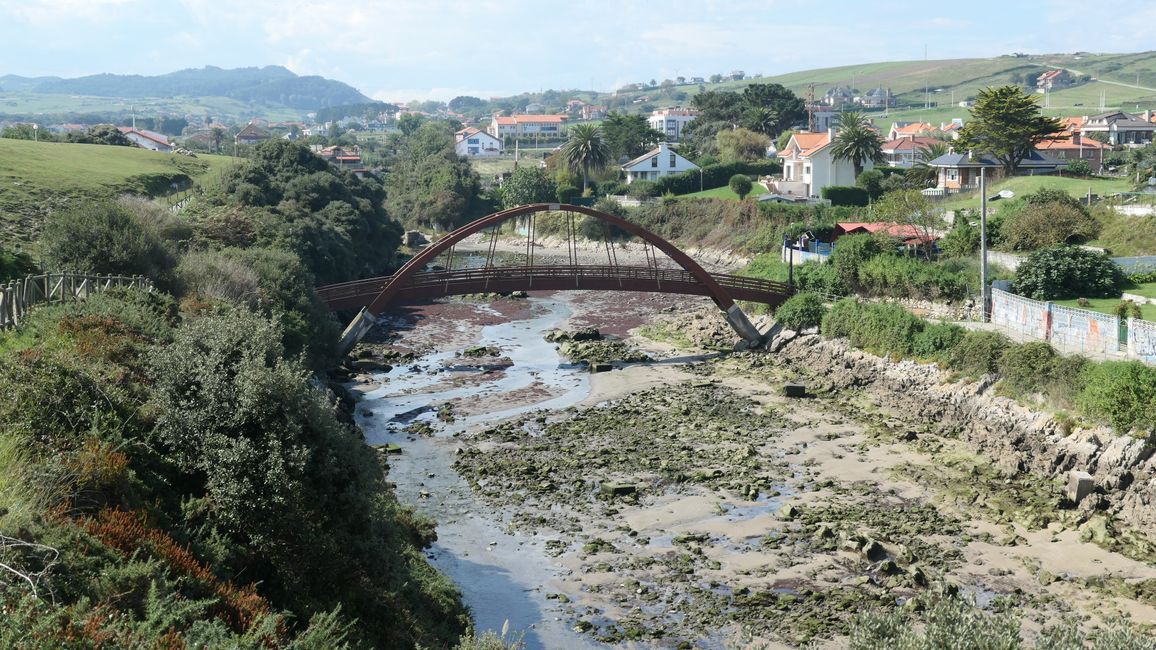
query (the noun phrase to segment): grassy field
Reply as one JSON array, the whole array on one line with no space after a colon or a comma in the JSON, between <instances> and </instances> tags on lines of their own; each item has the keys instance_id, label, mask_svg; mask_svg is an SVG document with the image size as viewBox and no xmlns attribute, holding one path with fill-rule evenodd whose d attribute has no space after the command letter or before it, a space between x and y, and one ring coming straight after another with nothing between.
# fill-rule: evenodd
<instances>
[{"instance_id":1,"label":"grassy field","mask_svg":"<svg viewBox=\"0 0 1156 650\"><path fill-rule=\"evenodd\" d=\"M1129 216L1106 210L1097 209L1094 213L1101 225L1101 231L1098 238L1089 243L1093 246L1105 248L1111 251L1114 256L1139 256L1156 254L1156 216Z\"/></svg>"},{"instance_id":2,"label":"grassy field","mask_svg":"<svg viewBox=\"0 0 1156 650\"><path fill-rule=\"evenodd\" d=\"M87 199L110 197L129 192L139 193L143 179L152 174L181 173L188 175L196 183L210 182L232 163L232 157L199 155L195 158L185 156L152 152L134 147L126 147L57 143L39 143L21 140L0 139L0 238L26 242L30 241L44 215L52 210L66 207Z\"/></svg>"},{"instance_id":3,"label":"grassy field","mask_svg":"<svg viewBox=\"0 0 1156 650\"><path fill-rule=\"evenodd\" d=\"M1082 178L1051 176L1018 176L991 184L988 193L989 197L1003 190L1011 190L1017 195L1027 194L1041 188L1060 189L1076 197L1084 197L1090 189L1093 194L1101 196L1119 192L1130 191L1131 183L1127 178ZM976 191L953 196L938 205L951 211L966 208L980 208L980 194ZM998 203L989 203L989 211L998 207Z\"/></svg>"},{"instance_id":4,"label":"grassy field","mask_svg":"<svg viewBox=\"0 0 1156 650\"><path fill-rule=\"evenodd\" d=\"M17 115L63 114L74 113L130 115L135 107L137 116L153 117L159 115L208 115L217 120L240 120L259 116L271 121L286 121L299 120L304 117L304 111L273 105L240 101L225 97L188 97L128 99L108 97L18 92L0 92L0 114Z\"/></svg>"},{"instance_id":5,"label":"grassy field","mask_svg":"<svg viewBox=\"0 0 1156 650\"><path fill-rule=\"evenodd\" d=\"M678 198L711 198L739 200L738 196L727 186L717 188L683 195ZM750 192L749 197L756 197L768 193L768 189L763 185L759 183L754 183Z\"/></svg>"},{"instance_id":6,"label":"grassy field","mask_svg":"<svg viewBox=\"0 0 1156 650\"><path fill-rule=\"evenodd\" d=\"M1053 301L1058 305L1089 310L1106 314L1113 315L1115 307L1121 302L1121 298L1093 298L1088 299L1089 305L1085 307L1080 306L1077 299L1058 301ZM1147 304L1140 306L1143 320L1156 321L1156 305Z\"/></svg>"}]
</instances>

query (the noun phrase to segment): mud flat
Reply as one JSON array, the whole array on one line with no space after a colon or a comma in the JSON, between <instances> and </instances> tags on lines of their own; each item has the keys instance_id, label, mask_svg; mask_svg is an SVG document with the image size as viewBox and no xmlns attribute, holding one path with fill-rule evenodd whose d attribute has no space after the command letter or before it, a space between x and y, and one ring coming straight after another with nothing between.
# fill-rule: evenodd
<instances>
[{"instance_id":1,"label":"mud flat","mask_svg":"<svg viewBox=\"0 0 1156 650\"><path fill-rule=\"evenodd\" d=\"M440 522L432 559L460 583L482 629L525 629L530 647L799 647L842 648L852 616L871 607L917 610L941 595L960 594L988 611L1016 613L1028 634L1068 617L1090 627L1123 617L1139 624L1156 623L1156 557L1143 532L1103 516L1112 505L1072 507L1058 477L977 439L973 428L987 426L964 410L919 409L915 384L872 382L861 364L815 338L795 342L781 355L746 353L719 356L675 347L720 339L721 318L691 314L704 303L657 297L650 303L580 294L556 294L549 298L503 304L431 306L405 317L414 325L388 346L415 357L361 384L360 418L371 443L398 445L389 471L401 497ZM641 327L664 343L634 338L656 361L592 375L565 363L541 337L549 328L593 325L621 335ZM510 365L484 367L489 358L464 360L460 353L469 346L493 347ZM780 389L787 382L803 382L812 389L805 399L786 398ZM976 391L930 379L942 391ZM899 375L924 381L921 371L905 369ZM665 309L669 323L651 323Z\"/></svg>"}]
</instances>

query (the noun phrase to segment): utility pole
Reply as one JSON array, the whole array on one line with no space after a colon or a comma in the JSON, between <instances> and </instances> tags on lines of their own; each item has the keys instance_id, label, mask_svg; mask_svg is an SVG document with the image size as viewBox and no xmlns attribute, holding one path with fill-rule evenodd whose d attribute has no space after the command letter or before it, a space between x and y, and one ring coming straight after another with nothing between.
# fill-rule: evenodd
<instances>
[{"instance_id":1,"label":"utility pole","mask_svg":"<svg viewBox=\"0 0 1156 650\"><path fill-rule=\"evenodd\" d=\"M989 322L989 315L990 293L988 282L987 249L986 225L987 205L986 166L982 166L980 170L980 185L981 199L980 232L981 240L980 244L981 260L981 298L982 322Z\"/></svg>"}]
</instances>

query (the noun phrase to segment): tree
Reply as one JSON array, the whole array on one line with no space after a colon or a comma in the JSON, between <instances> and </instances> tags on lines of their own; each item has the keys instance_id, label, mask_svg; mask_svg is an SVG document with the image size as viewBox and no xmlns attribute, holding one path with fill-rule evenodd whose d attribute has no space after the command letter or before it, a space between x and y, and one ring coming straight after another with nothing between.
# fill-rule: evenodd
<instances>
[{"instance_id":1,"label":"tree","mask_svg":"<svg viewBox=\"0 0 1156 650\"><path fill-rule=\"evenodd\" d=\"M502 185L502 200L504 207L508 209L516 206L536 203L556 201L557 189L555 184L543 168L523 166L517 168Z\"/></svg>"},{"instance_id":2,"label":"tree","mask_svg":"<svg viewBox=\"0 0 1156 650\"><path fill-rule=\"evenodd\" d=\"M716 73L711 75L710 75L709 79L710 83L720 83L724 77L720 73Z\"/></svg>"},{"instance_id":3,"label":"tree","mask_svg":"<svg viewBox=\"0 0 1156 650\"><path fill-rule=\"evenodd\" d=\"M884 178L883 172L873 169L862 172L856 179L856 185L861 188L867 191L869 196L873 200L878 199L883 193L882 185Z\"/></svg>"},{"instance_id":4,"label":"tree","mask_svg":"<svg viewBox=\"0 0 1156 650\"><path fill-rule=\"evenodd\" d=\"M600 128L603 138L609 147L612 159L617 160L623 158L634 158L648 151L665 137L663 133L651 128L645 116L639 114L629 115L621 113L611 112L602 123Z\"/></svg>"},{"instance_id":5,"label":"tree","mask_svg":"<svg viewBox=\"0 0 1156 650\"><path fill-rule=\"evenodd\" d=\"M861 174L867 162L881 162L883 158L881 137L869 127L866 117L857 110L840 114L832 154L836 160L848 160L854 165L854 173L856 178Z\"/></svg>"},{"instance_id":6,"label":"tree","mask_svg":"<svg viewBox=\"0 0 1156 650\"><path fill-rule=\"evenodd\" d=\"M729 179L729 188L738 196L740 200L744 199L751 192L753 185L749 177L744 174L736 174Z\"/></svg>"},{"instance_id":7,"label":"tree","mask_svg":"<svg viewBox=\"0 0 1156 650\"><path fill-rule=\"evenodd\" d=\"M797 132L793 129L788 129L781 133L776 141L776 149L781 152L789 143L791 137Z\"/></svg>"},{"instance_id":8,"label":"tree","mask_svg":"<svg viewBox=\"0 0 1156 650\"><path fill-rule=\"evenodd\" d=\"M571 169L576 171L581 170L583 179L582 191L586 191L589 185L589 174L591 169L600 169L605 167L610 163L612 156L610 148L603 136L600 128L592 124L579 124L571 127L569 140L562 147L561 154L567 166Z\"/></svg>"},{"instance_id":9,"label":"tree","mask_svg":"<svg viewBox=\"0 0 1156 650\"><path fill-rule=\"evenodd\" d=\"M767 136L744 128L736 129L719 131L716 137L718 153L724 162L748 161L764 159L771 142Z\"/></svg>"},{"instance_id":10,"label":"tree","mask_svg":"<svg viewBox=\"0 0 1156 650\"><path fill-rule=\"evenodd\" d=\"M133 146L133 143L113 125L109 124L90 126L85 133L81 134L72 133L67 136L67 141L77 143L122 146Z\"/></svg>"},{"instance_id":11,"label":"tree","mask_svg":"<svg viewBox=\"0 0 1156 650\"><path fill-rule=\"evenodd\" d=\"M1121 268L1104 254L1076 247L1062 245L1037 250L1018 266L1013 286L1015 293L1037 300L1052 300L1082 297L1111 297L1118 296L1125 279Z\"/></svg>"},{"instance_id":12,"label":"tree","mask_svg":"<svg viewBox=\"0 0 1156 650\"><path fill-rule=\"evenodd\" d=\"M874 206L874 212L880 218L915 227L919 235L925 257L930 260L933 248L933 237L946 226L940 213L932 207L931 201L918 190L906 189L885 194Z\"/></svg>"},{"instance_id":13,"label":"tree","mask_svg":"<svg viewBox=\"0 0 1156 650\"><path fill-rule=\"evenodd\" d=\"M762 132L772 137L789 127L801 121L806 116L806 106L802 99L781 84L751 84L742 93L743 100L747 107L754 109L765 109L774 119L768 123L768 130Z\"/></svg>"},{"instance_id":14,"label":"tree","mask_svg":"<svg viewBox=\"0 0 1156 650\"><path fill-rule=\"evenodd\" d=\"M447 122L427 120L408 136L403 136L398 154L386 178L386 205L389 212L411 225L449 230L479 215L481 208L479 203L480 179L472 166L455 152L453 132Z\"/></svg>"},{"instance_id":15,"label":"tree","mask_svg":"<svg viewBox=\"0 0 1156 650\"><path fill-rule=\"evenodd\" d=\"M221 127L213 127L211 130L210 135L213 146L213 153L220 153L220 148L225 132L225 130Z\"/></svg>"},{"instance_id":16,"label":"tree","mask_svg":"<svg viewBox=\"0 0 1156 650\"><path fill-rule=\"evenodd\" d=\"M978 154L988 154L999 160L1008 176L1014 175L1023 159L1029 156L1037 144L1045 138L1053 137L1063 128L1059 120L1042 115L1037 96L1028 94L1012 84L994 89L990 88L979 91L975 104L970 111L971 119L960 131L955 147L960 150L970 150Z\"/></svg>"},{"instance_id":17,"label":"tree","mask_svg":"<svg viewBox=\"0 0 1156 650\"><path fill-rule=\"evenodd\" d=\"M406 136L412 135L426 120L425 116L415 113L407 113L400 116L397 121L399 130Z\"/></svg>"},{"instance_id":18,"label":"tree","mask_svg":"<svg viewBox=\"0 0 1156 650\"><path fill-rule=\"evenodd\" d=\"M43 254L48 268L55 271L71 271L84 273L144 275L156 280L174 266L173 258L153 226L119 202L105 201L80 205L70 210L54 213L45 224L41 240Z\"/></svg>"}]
</instances>

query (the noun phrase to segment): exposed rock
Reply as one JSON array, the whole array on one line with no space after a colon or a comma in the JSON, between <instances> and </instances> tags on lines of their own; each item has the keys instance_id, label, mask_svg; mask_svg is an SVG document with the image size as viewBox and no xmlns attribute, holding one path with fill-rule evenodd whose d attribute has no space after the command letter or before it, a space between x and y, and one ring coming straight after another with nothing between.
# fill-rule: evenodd
<instances>
[{"instance_id":1,"label":"exposed rock","mask_svg":"<svg viewBox=\"0 0 1156 650\"><path fill-rule=\"evenodd\" d=\"M413 230L404 232L404 245L408 247L413 248L426 245L430 243L428 238L423 233Z\"/></svg>"}]
</instances>

